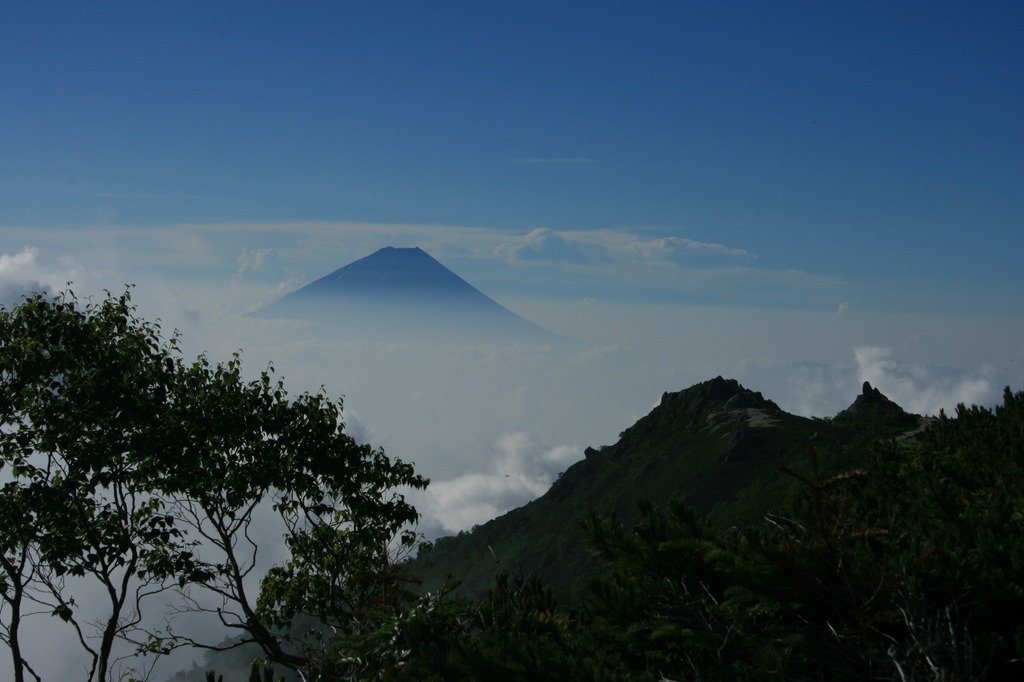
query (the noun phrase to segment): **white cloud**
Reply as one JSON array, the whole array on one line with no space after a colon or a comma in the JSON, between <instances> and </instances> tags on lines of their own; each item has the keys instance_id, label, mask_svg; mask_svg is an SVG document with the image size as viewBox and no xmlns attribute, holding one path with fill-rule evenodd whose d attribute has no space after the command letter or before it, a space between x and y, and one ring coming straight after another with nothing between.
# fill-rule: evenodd
<instances>
[{"instance_id":1,"label":"white cloud","mask_svg":"<svg viewBox=\"0 0 1024 682\"><path fill-rule=\"evenodd\" d=\"M993 405L998 399L1002 389L995 383L996 373L992 365L986 364L973 371L961 371L938 367L922 362L905 362L893 359L891 348L872 346L861 346L854 349L859 381L867 381L905 409L916 414L933 415L942 410L951 413L959 403L969 404Z\"/></svg>"},{"instance_id":2,"label":"white cloud","mask_svg":"<svg viewBox=\"0 0 1024 682\"><path fill-rule=\"evenodd\" d=\"M671 236L645 241L633 241L626 247L630 251L650 260L663 260L676 262L695 259L695 257L712 255L743 259L747 262L757 257L744 249L731 248L721 244L697 241L686 238Z\"/></svg>"},{"instance_id":3,"label":"white cloud","mask_svg":"<svg viewBox=\"0 0 1024 682\"><path fill-rule=\"evenodd\" d=\"M838 279L827 275L749 267L754 256L740 247L670 236L647 240L630 228L555 230L543 227L523 232L492 227L338 222L233 223L106 227L96 229L2 227L0 251L31 242L51 258L66 255L88 265L102 287L116 289L128 281L140 284L158 278L191 292L192 301L208 302L211 291L218 305L239 312L267 302L385 246L419 246L490 296L535 295L614 298L618 300L719 302L786 305L794 291L834 290ZM553 266L534 267L527 278L520 266ZM652 264L673 266L652 269Z\"/></svg>"},{"instance_id":4,"label":"white cloud","mask_svg":"<svg viewBox=\"0 0 1024 682\"><path fill-rule=\"evenodd\" d=\"M735 364L727 373L748 388L759 391L788 412L802 416L831 417L850 405L861 390L854 367L810 362L802 362L779 366L768 366L747 358Z\"/></svg>"},{"instance_id":5,"label":"white cloud","mask_svg":"<svg viewBox=\"0 0 1024 682\"><path fill-rule=\"evenodd\" d=\"M0 305L11 306L20 302L25 296L44 291L53 293L62 289L70 282L76 281L82 274L80 268L69 261L62 262L62 269L58 270L47 267L40 262L38 249L33 247L25 247L18 254L0 254Z\"/></svg>"},{"instance_id":6,"label":"white cloud","mask_svg":"<svg viewBox=\"0 0 1024 682\"><path fill-rule=\"evenodd\" d=\"M276 261L277 253L274 249L264 248L250 250L244 247L238 258L238 267L233 276L233 281L238 281L253 273L261 273L267 270L268 266Z\"/></svg>"},{"instance_id":7,"label":"white cloud","mask_svg":"<svg viewBox=\"0 0 1024 682\"><path fill-rule=\"evenodd\" d=\"M515 242L498 246L494 251L499 255L514 261L537 261L570 262L575 263L584 261L583 255L579 250L568 244L560 234L548 228L537 228Z\"/></svg>"},{"instance_id":8,"label":"white cloud","mask_svg":"<svg viewBox=\"0 0 1024 682\"><path fill-rule=\"evenodd\" d=\"M470 472L449 480L432 482L426 491L417 494L415 504L424 516L420 529L429 536L458 532L488 521L545 493L559 473L582 457L582 449L575 446L550 446L539 441L525 432L509 432L501 435L494 445L489 470L485 472Z\"/></svg>"},{"instance_id":9,"label":"white cloud","mask_svg":"<svg viewBox=\"0 0 1024 682\"><path fill-rule=\"evenodd\" d=\"M24 297L35 291L39 291L50 288L47 282L49 275L42 270L37 261L38 250L27 247L16 255L0 254L0 304L10 306L15 304Z\"/></svg>"},{"instance_id":10,"label":"white cloud","mask_svg":"<svg viewBox=\"0 0 1024 682\"><path fill-rule=\"evenodd\" d=\"M342 416L345 431L358 445L369 444L374 440L374 433L367 423L361 419L359 415L350 409L345 409Z\"/></svg>"}]
</instances>

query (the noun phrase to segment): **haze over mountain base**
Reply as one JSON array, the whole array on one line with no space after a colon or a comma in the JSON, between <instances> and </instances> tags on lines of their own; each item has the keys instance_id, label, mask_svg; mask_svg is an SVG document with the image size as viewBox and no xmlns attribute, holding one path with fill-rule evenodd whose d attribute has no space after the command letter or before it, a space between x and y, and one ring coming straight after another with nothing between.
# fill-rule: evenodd
<instances>
[{"instance_id":1,"label":"haze over mountain base","mask_svg":"<svg viewBox=\"0 0 1024 682\"><path fill-rule=\"evenodd\" d=\"M572 343L519 316L485 295L419 248L385 247L309 284L250 314L254 317L300 320L349 338L401 341L422 341L464 343L494 342L506 344L520 342L543 344Z\"/></svg>"}]
</instances>

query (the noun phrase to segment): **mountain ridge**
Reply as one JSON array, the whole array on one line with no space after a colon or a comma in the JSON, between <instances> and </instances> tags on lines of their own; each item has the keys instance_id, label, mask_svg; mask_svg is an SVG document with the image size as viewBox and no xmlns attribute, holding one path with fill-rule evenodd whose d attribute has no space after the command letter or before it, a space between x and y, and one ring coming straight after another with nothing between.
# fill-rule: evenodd
<instances>
[{"instance_id":1,"label":"mountain ridge","mask_svg":"<svg viewBox=\"0 0 1024 682\"><path fill-rule=\"evenodd\" d=\"M853 404L867 405L851 412L847 409L832 419L808 418L790 414L759 393L721 376L677 392L665 392L656 408L620 433L617 443L585 450L585 457L565 470L542 497L456 536L441 539L407 566L411 573L423 579L426 589L436 589L449 573L462 582L462 591L479 595L491 584L495 570L538 576L563 596L579 597L585 578L602 570L600 563L584 549L579 526L586 514L616 515L628 522L634 515L638 497L659 504L681 499L701 517L726 526L758 523L766 510L781 505L791 493L795 478L783 472L815 470L826 476L858 465L876 441L897 438L922 426L927 420L896 407L879 412L876 391L867 384Z\"/></svg>"}]
</instances>

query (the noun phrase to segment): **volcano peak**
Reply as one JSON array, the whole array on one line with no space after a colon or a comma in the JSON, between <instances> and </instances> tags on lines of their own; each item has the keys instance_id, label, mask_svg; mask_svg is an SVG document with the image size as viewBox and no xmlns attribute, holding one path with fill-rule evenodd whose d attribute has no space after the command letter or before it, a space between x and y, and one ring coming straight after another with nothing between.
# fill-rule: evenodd
<instances>
[{"instance_id":1,"label":"volcano peak","mask_svg":"<svg viewBox=\"0 0 1024 682\"><path fill-rule=\"evenodd\" d=\"M298 319L316 322L321 325L333 323L350 331L349 336L362 335L372 338L415 340L429 338L449 341L552 342L561 338L526 320L482 293L419 247L400 248L388 246L349 264L289 294L251 315L256 317Z\"/></svg>"}]
</instances>

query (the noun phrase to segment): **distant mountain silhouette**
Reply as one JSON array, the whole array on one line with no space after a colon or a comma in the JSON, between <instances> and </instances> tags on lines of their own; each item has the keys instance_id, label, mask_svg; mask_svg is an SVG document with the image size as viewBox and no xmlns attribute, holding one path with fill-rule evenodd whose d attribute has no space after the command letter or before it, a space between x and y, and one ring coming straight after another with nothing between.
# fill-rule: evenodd
<instances>
[{"instance_id":1,"label":"distant mountain silhouette","mask_svg":"<svg viewBox=\"0 0 1024 682\"><path fill-rule=\"evenodd\" d=\"M548 343L568 341L514 313L482 293L421 249L385 247L366 257L351 263L291 293L262 309L248 314L253 317L299 319L330 326L353 337L397 339L403 340L486 341Z\"/></svg>"}]
</instances>

